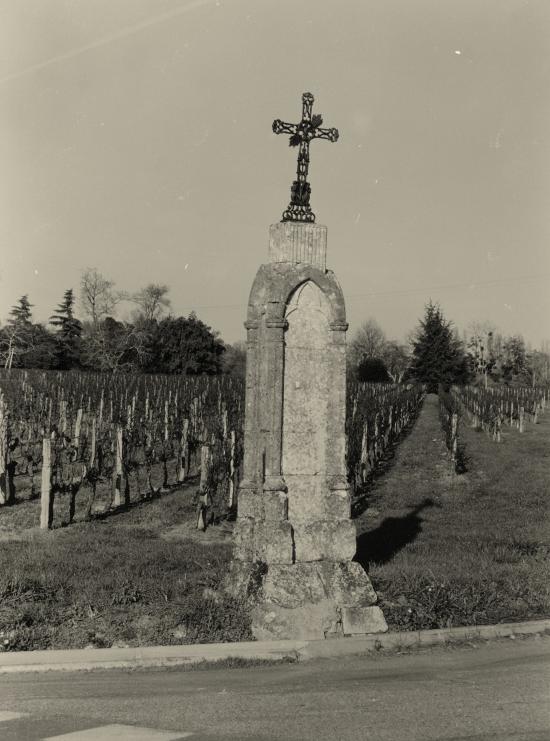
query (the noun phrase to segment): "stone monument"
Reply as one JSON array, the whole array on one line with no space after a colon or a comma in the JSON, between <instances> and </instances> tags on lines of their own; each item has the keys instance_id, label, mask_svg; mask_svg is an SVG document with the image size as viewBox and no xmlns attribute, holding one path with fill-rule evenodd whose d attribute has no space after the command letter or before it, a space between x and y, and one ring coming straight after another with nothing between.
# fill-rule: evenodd
<instances>
[{"instance_id":1,"label":"stone monument","mask_svg":"<svg viewBox=\"0 0 550 741\"><path fill-rule=\"evenodd\" d=\"M298 125L275 120L273 132L290 134L290 145L298 147L297 176L291 187L291 201L280 222L270 226L268 262L259 268L250 293L247 320L247 362L243 475L238 494L238 513L234 534L234 559L228 585L234 593L247 594L252 602L253 631L256 638L314 638L385 631L387 627L368 576L359 564L352 561L356 550L356 530L350 514L350 493L345 464L346 340L347 327L343 294L334 274L326 268L327 228L316 224L310 205L310 185L307 180L310 142L315 138L337 141L338 130L321 128L322 116L312 115L313 95L304 93L302 120Z\"/></svg>"}]
</instances>

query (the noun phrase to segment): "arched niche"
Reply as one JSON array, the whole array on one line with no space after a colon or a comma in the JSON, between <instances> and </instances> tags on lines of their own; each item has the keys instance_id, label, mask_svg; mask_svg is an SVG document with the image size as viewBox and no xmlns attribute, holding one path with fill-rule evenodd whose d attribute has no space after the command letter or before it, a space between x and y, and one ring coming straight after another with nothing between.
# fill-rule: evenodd
<instances>
[{"instance_id":1,"label":"arched niche","mask_svg":"<svg viewBox=\"0 0 550 741\"><path fill-rule=\"evenodd\" d=\"M292 293L286 307L285 316L288 326L285 335L283 396L282 474L288 487L289 501L289 518L312 515L316 509L315 502L325 478L326 463L328 396L328 350L330 342L330 305L325 295L313 280L307 280Z\"/></svg>"}]
</instances>

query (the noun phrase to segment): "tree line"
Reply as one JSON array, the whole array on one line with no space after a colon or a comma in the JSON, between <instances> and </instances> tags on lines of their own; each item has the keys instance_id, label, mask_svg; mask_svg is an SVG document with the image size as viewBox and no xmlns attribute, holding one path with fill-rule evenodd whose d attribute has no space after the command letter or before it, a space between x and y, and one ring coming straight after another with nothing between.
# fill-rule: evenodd
<instances>
[{"instance_id":1,"label":"tree line","mask_svg":"<svg viewBox=\"0 0 550 741\"><path fill-rule=\"evenodd\" d=\"M491 384L546 386L550 384L550 342L538 350L528 349L522 335L503 336L488 322L475 322L460 336L453 324L445 318L440 306L430 301L425 308L424 316L410 335L406 345L388 339L375 319L369 319L357 330L350 343L350 373L360 381L381 382L417 381L426 384L431 391L436 391L440 383L445 386L473 383L487 386Z\"/></svg>"},{"instance_id":2,"label":"tree line","mask_svg":"<svg viewBox=\"0 0 550 741\"><path fill-rule=\"evenodd\" d=\"M8 321L0 330L0 357L4 368L34 368L64 370L74 369L107 372L131 372L198 374L218 374L224 370L224 355L228 353L228 361L234 355L214 331L193 313L187 317L175 316L170 313L171 304L167 285L151 283L134 294L117 291L113 282L105 278L95 268L88 268L82 273L78 306L81 319L77 318L77 299L72 288L65 291L62 299L46 324L33 321L32 308L28 294L22 296L9 313ZM117 305L123 301L131 301L135 307L130 319L124 322L116 318Z\"/></svg>"},{"instance_id":3,"label":"tree line","mask_svg":"<svg viewBox=\"0 0 550 741\"><path fill-rule=\"evenodd\" d=\"M79 369L114 373L137 372L196 375L227 373L244 377L246 353L245 343L225 344L217 333L192 313L187 317L172 315L168 285L151 283L132 294L117 290L113 281L106 278L95 268L88 268L82 272L78 297L68 288L46 325L33 321L31 304L28 295L23 295L11 310L6 324L0 328L0 361L4 368ZM349 346L348 367L350 375L358 381L389 382L420 381L433 390L441 383L445 385L471 383L489 384L546 385L550 383L550 344L539 350L529 350L521 335L503 336L489 322L475 322L461 335L444 316L440 307L430 301L426 306L424 316L404 344L388 338L375 319L369 319L362 324L351 339ZM130 302L135 308L126 321L115 318L121 302Z\"/></svg>"}]
</instances>

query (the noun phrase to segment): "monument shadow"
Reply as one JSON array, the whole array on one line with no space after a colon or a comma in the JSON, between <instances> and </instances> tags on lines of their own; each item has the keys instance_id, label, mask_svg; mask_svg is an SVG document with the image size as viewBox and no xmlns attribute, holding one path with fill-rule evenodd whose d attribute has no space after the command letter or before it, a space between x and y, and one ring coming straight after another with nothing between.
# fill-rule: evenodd
<instances>
[{"instance_id":1,"label":"monument shadow","mask_svg":"<svg viewBox=\"0 0 550 741\"><path fill-rule=\"evenodd\" d=\"M404 547L415 540L422 530L422 519L419 515L425 509L436 505L432 498L426 498L406 515L402 517L389 517L384 519L377 529L360 534L357 539L357 551L354 559L368 572L370 563L385 564Z\"/></svg>"}]
</instances>

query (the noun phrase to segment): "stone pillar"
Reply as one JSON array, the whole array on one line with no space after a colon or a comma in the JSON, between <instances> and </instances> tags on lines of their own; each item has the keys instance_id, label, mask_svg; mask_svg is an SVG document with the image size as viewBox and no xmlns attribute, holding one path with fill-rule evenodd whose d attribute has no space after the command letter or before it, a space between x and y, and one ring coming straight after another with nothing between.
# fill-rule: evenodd
<instances>
[{"instance_id":1,"label":"stone pillar","mask_svg":"<svg viewBox=\"0 0 550 741\"><path fill-rule=\"evenodd\" d=\"M356 548L356 535L350 512L350 494L345 465L346 345L346 324L344 298L334 274L326 268L327 229L322 225L286 222L270 226L269 262L260 266L251 290L246 327L248 331L243 479L238 492L238 514L234 536L234 560L227 587L234 593L252 595L253 630L256 638L310 638L383 631L387 628L370 581L360 565L352 561Z\"/></svg>"}]
</instances>

